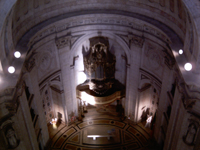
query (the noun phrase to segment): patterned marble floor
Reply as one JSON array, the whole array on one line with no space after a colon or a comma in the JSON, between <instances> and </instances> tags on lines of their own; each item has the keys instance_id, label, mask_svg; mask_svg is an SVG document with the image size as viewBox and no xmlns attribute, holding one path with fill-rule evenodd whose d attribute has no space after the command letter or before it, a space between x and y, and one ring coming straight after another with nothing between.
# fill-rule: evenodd
<instances>
[{"instance_id":1,"label":"patterned marble floor","mask_svg":"<svg viewBox=\"0 0 200 150\"><path fill-rule=\"evenodd\" d=\"M128 123L126 120L122 122L118 120L112 120L105 118L99 118L97 119L91 119L68 126L61 124L57 129L53 129L51 125L49 126L51 141L51 150L113 150L111 149L118 150L156 150L155 143L153 139L152 141L151 135L151 131L145 128L143 124L136 124L138 125ZM107 134L111 134L115 135L108 140L107 137L100 137L95 140L92 138L88 138L87 135L105 135Z\"/></svg>"}]
</instances>

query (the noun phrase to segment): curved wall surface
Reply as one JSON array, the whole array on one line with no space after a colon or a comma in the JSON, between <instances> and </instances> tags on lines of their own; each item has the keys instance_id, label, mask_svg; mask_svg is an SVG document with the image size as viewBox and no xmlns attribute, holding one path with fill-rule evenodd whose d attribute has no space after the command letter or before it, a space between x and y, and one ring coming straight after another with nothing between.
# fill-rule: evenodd
<instances>
[{"instance_id":1,"label":"curved wall surface","mask_svg":"<svg viewBox=\"0 0 200 150\"><path fill-rule=\"evenodd\" d=\"M3 34L12 36L12 40L8 42L4 38L4 44L11 45L17 50L24 52L24 61L15 89L1 92L0 97L2 101L1 106L0 118L5 118L14 122L13 127L19 140L24 141L19 143L17 149L39 149L38 144L44 147L48 144L49 136L47 125L54 118L58 118L68 125L72 124L80 116L79 99L77 98L76 87L85 81L82 78L84 70L83 57L83 50L89 50L89 39L95 37L103 37L108 38L110 46L109 51L116 57L115 72L115 78L126 87L124 97L117 97L121 102L124 108L125 116L135 123L143 122L148 113L154 117L154 136L157 142L166 149L193 149L197 150L199 145L195 142L200 138L199 127L200 122L199 117L200 100L199 89L193 85L187 85L186 78L189 83L194 82L196 78L190 78L190 73L183 71L179 64L183 66L184 62L178 54L178 49L183 48L185 53L184 57L191 61L195 64L198 58L198 42L195 44L192 38L198 37L193 20L190 20L190 15L186 8L180 0L169 0L171 1L159 0L155 1L151 0L130 0L126 1L118 0L103 1L81 0L73 1L55 0L31 0L29 1L23 0L17 2L13 11L12 19ZM194 126L196 132L193 134L194 140L190 139L188 134ZM115 98L111 97L111 105L116 105ZM10 147L4 143L0 142L0 147ZM8 110L8 102L13 108ZM21 136L20 133L24 133L25 137ZM19 127L23 125L23 129Z\"/></svg>"}]
</instances>

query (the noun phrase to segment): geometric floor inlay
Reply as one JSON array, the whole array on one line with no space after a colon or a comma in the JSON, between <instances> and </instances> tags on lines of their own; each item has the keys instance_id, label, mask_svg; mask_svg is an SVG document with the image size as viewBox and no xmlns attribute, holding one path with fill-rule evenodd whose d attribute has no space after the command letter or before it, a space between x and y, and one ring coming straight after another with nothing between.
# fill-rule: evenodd
<instances>
[{"instance_id":1,"label":"geometric floor inlay","mask_svg":"<svg viewBox=\"0 0 200 150\"><path fill-rule=\"evenodd\" d=\"M85 121L69 126L68 127L62 124L61 124L59 128L55 130L50 127L49 128L50 132L52 130L50 137L51 137L51 150L114 150L155 150L152 145L151 141L151 134L142 127L138 125L132 124L127 123L129 122L124 121L122 122L118 120L102 119L93 119ZM106 136L111 135L110 139L107 137L97 137L95 141L93 138L86 137L89 135L97 135Z\"/></svg>"}]
</instances>

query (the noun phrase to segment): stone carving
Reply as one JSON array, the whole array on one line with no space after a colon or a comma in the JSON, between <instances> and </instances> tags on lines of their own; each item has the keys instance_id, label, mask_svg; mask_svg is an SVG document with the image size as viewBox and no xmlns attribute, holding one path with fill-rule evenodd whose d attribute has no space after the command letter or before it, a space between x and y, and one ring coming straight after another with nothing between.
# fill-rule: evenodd
<instances>
[{"instance_id":1,"label":"stone carving","mask_svg":"<svg viewBox=\"0 0 200 150\"><path fill-rule=\"evenodd\" d=\"M199 92L195 91L192 91L192 89L190 89L190 87L183 82L181 83L179 83L177 87L178 87L179 92L182 93L182 101L185 108L185 109L191 111L189 112L195 115L198 115L196 111L192 109L194 108L193 107L199 99Z\"/></svg>"},{"instance_id":2,"label":"stone carving","mask_svg":"<svg viewBox=\"0 0 200 150\"><path fill-rule=\"evenodd\" d=\"M200 99L200 92L197 86L192 85L188 85L183 82L182 82L178 84L178 88L179 90L184 96L185 97L188 99L195 100L196 99Z\"/></svg>"},{"instance_id":3,"label":"stone carving","mask_svg":"<svg viewBox=\"0 0 200 150\"><path fill-rule=\"evenodd\" d=\"M148 64L151 65L151 66L154 70L159 68L161 65L162 64L161 59L158 53L157 52L157 48L154 46L148 43L147 48L146 52L145 50L145 55L147 56L148 60Z\"/></svg>"},{"instance_id":4,"label":"stone carving","mask_svg":"<svg viewBox=\"0 0 200 150\"><path fill-rule=\"evenodd\" d=\"M144 42L144 39L138 36L132 35L131 38L131 43L132 43L137 46L140 47L142 47Z\"/></svg>"},{"instance_id":5,"label":"stone carving","mask_svg":"<svg viewBox=\"0 0 200 150\"><path fill-rule=\"evenodd\" d=\"M12 128L10 128L5 132L7 133L5 133L8 144L10 148L16 148L18 145L18 141L16 137L15 132Z\"/></svg>"},{"instance_id":6,"label":"stone carving","mask_svg":"<svg viewBox=\"0 0 200 150\"><path fill-rule=\"evenodd\" d=\"M125 25L134 29L142 31L145 31L154 35L155 36L160 38L168 42L171 41L167 38L168 37L159 31L149 26L145 25L136 24L135 22L131 22L127 20L120 20L117 18L103 18L103 20L101 16L101 18L97 17L96 19L91 19L77 20L77 22L70 22L70 20L66 21L69 23L64 24L61 26L55 26L55 25L49 28L37 33L30 41L28 45L30 47L35 43L45 37L53 33L55 33L66 30L70 27L78 26L82 25L93 24L110 24L121 25ZM70 36L66 36L68 37L63 37L56 40L56 45L60 48L65 45L68 44L72 44L70 40ZM69 38L68 40L66 39Z\"/></svg>"},{"instance_id":7,"label":"stone carving","mask_svg":"<svg viewBox=\"0 0 200 150\"><path fill-rule=\"evenodd\" d=\"M161 63L160 56L157 54L159 53L153 52L151 54L150 52L148 59L149 57L149 62L151 66L155 69L159 68Z\"/></svg>"},{"instance_id":8,"label":"stone carving","mask_svg":"<svg viewBox=\"0 0 200 150\"><path fill-rule=\"evenodd\" d=\"M25 84L23 83L21 84L20 84L16 86L17 90L17 96L21 96L25 88Z\"/></svg>"},{"instance_id":9,"label":"stone carving","mask_svg":"<svg viewBox=\"0 0 200 150\"><path fill-rule=\"evenodd\" d=\"M6 142L7 147L8 149L12 149L16 148L19 144L19 139L18 139L15 131L13 127L13 121L12 123L11 118L7 118L7 120L2 123L0 127L1 130L2 128Z\"/></svg>"},{"instance_id":10,"label":"stone carving","mask_svg":"<svg viewBox=\"0 0 200 150\"><path fill-rule=\"evenodd\" d=\"M8 96L13 96L14 92L15 89L13 88L8 88L0 92L0 98Z\"/></svg>"},{"instance_id":11,"label":"stone carving","mask_svg":"<svg viewBox=\"0 0 200 150\"><path fill-rule=\"evenodd\" d=\"M183 137L183 141L188 145L194 145L195 141L196 133L197 135L198 125L199 125L198 122L194 121L195 120L190 120L190 124L189 125L186 133Z\"/></svg>"},{"instance_id":12,"label":"stone carving","mask_svg":"<svg viewBox=\"0 0 200 150\"><path fill-rule=\"evenodd\" d=\"M31 57L27 57L29 58L25 61L25 66L28 72L30 72L33 68L35 65L35 54L37 53L31 52L33 53L29 56Z\"/></svg>"},{"instance_id":13,"label":"stone carving","mask_svg":"<svg viewBox=\"0 0 200 150\"><path fill-rule=\"evenodd\" d=\"M68 36L66 37L61 37L63 38L56 39L56 45L58 49L62 48L66 46L70 46L71 38L72 37Z\"/></svg>"},{"instance_id":14,"label":"stone carving","mask_svg":"<svg viewBox=\"0 0 200 150\"><path fill-rule=\"evenodd\" d=\"M50 56L45 54L44 56L43 54L40 60L40 68L43 70L47 70L49 67L51 63L51 59Z\"/></svg>"}]
</instances>

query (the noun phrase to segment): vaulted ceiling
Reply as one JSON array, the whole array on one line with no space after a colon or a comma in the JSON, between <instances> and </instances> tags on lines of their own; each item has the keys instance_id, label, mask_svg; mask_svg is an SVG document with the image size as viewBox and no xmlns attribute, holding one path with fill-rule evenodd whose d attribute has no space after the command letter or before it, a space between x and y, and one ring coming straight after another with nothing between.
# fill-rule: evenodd
<instances>
[{"instance_id":1,"label":"vaulted ceiling","mask_svg":"<svg viewBox=\"0 0 200 150\"><path fill-rule=\"evenodd\" d=\"M27 53L30 48L30 40L34 38L35 33L56 22L61 21L67 18L71 18L74 16L78 16L98 14L120 15L121 17L125 16L142 21L146 22L157 28L169 38L162 38L168 45L172 51L182 74L187 84L199 86L200 80L200 58L199 53L200 45L199 47L200 37L200 2L197 0L141 0L108 0L67 0L28 0L30 1L22 0L14 0L10 1L2 0L0 2L0 43L1 41L0 48L0 91L10 86L15 86L17 80L19 76ZM193 66L192 71L185 71L183 65L189 61ZM8 73L7 68L12 64L16 69L15 73L11 74ZM18 59L14 58L13 53L17 50L22 53L22 57ZM178 50L183 48L183 55L178 55ZM158 34L153 31L145 31L153 34ZM76 22L72 20L71 23Z\"/></svg>"}]
</instances>

